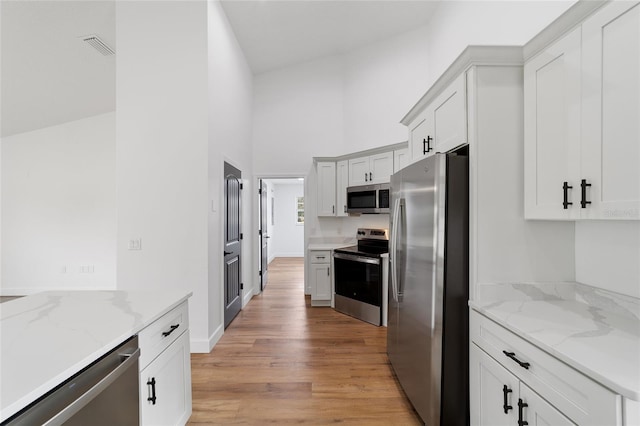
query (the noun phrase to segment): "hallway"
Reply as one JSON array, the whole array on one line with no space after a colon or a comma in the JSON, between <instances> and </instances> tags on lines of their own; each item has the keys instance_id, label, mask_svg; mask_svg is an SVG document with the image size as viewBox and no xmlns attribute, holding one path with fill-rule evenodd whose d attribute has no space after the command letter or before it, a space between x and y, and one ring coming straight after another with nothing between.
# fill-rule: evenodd
<instances>
[{"instance_id":1,"label":"hallway","mask_svg":"<svg viewBox=\"0 0 640 426\"><path fill-rule=\"evenodd\" d=\"M300 258L277 258L269 265L269 284L262 294L254 297L233 322L210 354L192 354L193 414L189 424L321 424L338 423L346 425L419 425L420 421L395 380L386 356L386 329L374 326L336 312L330 308L310 308L309 297L303 296L304 259Z\"/></svg>"}]
</instances>

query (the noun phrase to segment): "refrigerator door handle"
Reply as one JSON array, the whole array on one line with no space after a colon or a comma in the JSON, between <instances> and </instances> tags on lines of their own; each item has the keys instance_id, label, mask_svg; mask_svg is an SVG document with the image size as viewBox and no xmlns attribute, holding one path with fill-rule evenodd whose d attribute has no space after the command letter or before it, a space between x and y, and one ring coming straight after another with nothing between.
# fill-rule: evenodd
<instances>
[{"instance_id":1,"label":"refrigerator door handle","mask_svg":"<svg viewBox=\"0 0 640 426\"><path fill-rule=\"evenodd\" d=\"M404 203L402 198L395 199L393 214L392 239L391 244L391 251L392 255L391 259L391 278L393 295L394 301L399 302L399 290L397 274L397 252L398 230L398 223L400 219L400 211L401 207Z\"/></svg>"}]
</instances>

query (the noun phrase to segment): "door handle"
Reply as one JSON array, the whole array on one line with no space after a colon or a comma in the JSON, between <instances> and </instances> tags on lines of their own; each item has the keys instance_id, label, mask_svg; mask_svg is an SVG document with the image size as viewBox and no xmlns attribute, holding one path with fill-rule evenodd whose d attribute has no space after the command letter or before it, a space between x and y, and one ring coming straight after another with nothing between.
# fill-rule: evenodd
<instances>
[{"instance_id":1,"label":"door handle","mask_svg":"<svg viewBox=\"0 0 640 426\"><path fill-rule=\"evenodd\" d=\"M147 399L147 401L151 402L153 406L154 405L156 404L156 399L157 399L156 395L156 391L155 387L156 383L155 377L148 381L147 382L148 387L150 384L151 388L151 394Z\"/></svg>"},{"instance_id":2,"label":"door handle","mask_svg":"<svg viewBox=\"0 0 640 426\"><path fill-rule=\"evenodd\" d=\"M372 172L369 172L369 180L372 181L373 180L372 177Z\"/></svg>"},{"instance_id":3,"label":"door handle","mask_svg":"<svg viewBox=\"0 0 640 426\"><path fill-rule=\"evenodd\" d=\"M568 190L573 188L573 187L568 185L568 182L565 181L563 184L563 209L567 209L569 205L572 205L573 203L568 201Z\"/></svg>"},{"instance_id":4,"label":"door handle","mask_svg":"<svg viewBox=\"0 0 640 426\"><path fill-rule=\"evenodd\" d=\"M514 408L510 405L508 405L507 396L508 398L508 393L512 393L512 389L508 389L508 388L505 384L503 387L503 409L505 414L508 414L508 411Z\"/></svg>"},{"instance_id":5,"label":"door handle","mask_svg":"<svg viewBox=\"0 0 640 426\"><path fill-rule=\"evenodd\" d=\"M271 237L267 235L266 237L265 235L265 239L269 239Z\"/></svg>"},{"instance_id":6,"label":"door handle","mask_svg":"<svg viewBox=\"0 0 640 426\"><path fill-rule=\"evenodd\" d=\"M521 426L527 426L528 422L523 420L523 408L529 407L528 406L528 404L523 402L524 401L520 398L519 397L518 404L519 411L518 414L518 425Z\"/></svg>"},{"instance_id":7,"label":"door handle","mask_svg":"<svg viewBox=\"0 0 640 426\"><path fill-rule=\"evenodd\" d=\"M368 180L368 176L366 172L365 173L365 182L369 181Z\"/></svg>"},{"instance_id":8,"label":"door handle","mask_svg":"<svg viewBox=\"0 0 640 426\"><path fill-rule=\"evenodd\" d=\"M591 204L591 201L587 201L587 197L586 190L587 187L593 186L584 179L582 179L581 182L581 208L586 208L588 204Z\"/></svg>"},{"instance_id":9,"label":"door handle","mask_svg":"<svg viewBox=\"0 0 640 426\"><path fill-rule=\"evenodd\" d=\"M224 251L224 256L226 256L234 253L232 252L230 252Z\"/></svg>"}]
</instances>

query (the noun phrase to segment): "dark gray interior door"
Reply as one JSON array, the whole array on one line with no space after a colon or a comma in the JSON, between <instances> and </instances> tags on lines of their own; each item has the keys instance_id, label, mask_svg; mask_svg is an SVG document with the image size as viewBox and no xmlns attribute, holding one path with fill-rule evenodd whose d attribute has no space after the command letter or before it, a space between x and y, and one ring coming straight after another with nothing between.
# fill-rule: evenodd
<instances>
[{"instance_id":1,"label":"dark gray interior door","mask_svg":"<svg viewBox=\"0 0 640 426\"><path fill-rule=\"evenodd\" d=\"M224 200L225 204L225 218L224 222L225 226L224 245L224 298L225 302L224 311L224 327L226 328L240 311L242 302L241 293L241 241L242 237L241 228L241 171L225 162L224 164L225 182Z\"/></svg>"},{"instance_id":2,"label":"dark gray interior door","mask_svg":"<svg viewBox=\"0 0 640 426\"><path fill-rule=\"evenodd\" d=\"M262 179L260 182L260 230L259 234L260 236L261 258L260 265L261 289L262 291L266 287L268 280L268 242L269 238L268 231L268 221L267 217L268 207L268 195L267 186Z\"/></svg>"}]
</instances>

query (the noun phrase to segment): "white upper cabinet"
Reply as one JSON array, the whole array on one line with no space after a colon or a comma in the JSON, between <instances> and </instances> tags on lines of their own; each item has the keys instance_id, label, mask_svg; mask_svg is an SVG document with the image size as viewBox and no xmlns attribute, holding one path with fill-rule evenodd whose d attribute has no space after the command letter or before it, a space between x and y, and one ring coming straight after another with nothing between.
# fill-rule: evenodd
<instances>
[{"instance_id":1,"label":"white upper cabinet","mask_svg":"<svg viewBox=\"0 0 640 426\"><path fill-rule=\"evenodd\" d=\"M640 5L636 2L611 2L598 10L570 33L525 63L525 217L532 219L640 219Z\"/></svg>"},{"instance_id":2,"label":"white upper cabinet","mask_svg":"<svg viewBox=\"0 0 640 426\"><path fill-rule=\"evenodd\" d=\"M432 110L425 110L416 117L409 125L409 146L411 157L411 163L434 154L435 152L435 148L433 144L433 131Z\"/></svg>"},{"instance_id":3,"label":"white upper cabinet","mask_svg":"<svg viewBox=\"0 0 640 426\"><path fill-rule=\"evenodd\" d=\"M394 158L393 162L394 166L393 170L394 174L411 163L410 158L410 153L407 147L402 149L396 150L394 152Z\"/></svg>"},{"instance_id":4,"label":"white upper cabinet","mask_svg":"<svg viewBox=\"0 0 640 426\"><path fill-rule=\"evenodd\" d=\"M586 201L592 202L583 211L583 217L598 219L640 219L640 5L635 2L614 2L597 12L582 24L583 49L582 54L584 71L582 77L583 125L581 159L582 163L581 178L592 186L586 188Z\"/></svg>"},{"instance_id":5,"label":"white upper cabinet","mask_svg":"<svg viewBox=\"0 0 640 426\"><path fill-rule=\"evenodd\" d=\"M336 201L336 216L348 216L347 211L347 191L349 175L349 171L348 160L344 160L336 163Z\"/></svg>"},{"instance_id":6,"label":"white upper cabinet","mask_svg":"<svg viewBox=\"0 0 640 426\"><path fill-rule=\"evenodd\" d=\"M317 162L317 216L336 216L336 162Z\"/></svg>"},{"instance_id":7,"label":"white upper cabinet","mask_svg":"<svg viewBox=\"0 0 640 426\"><path fill-rule=\"evenodd\" d=\"M382 153L373 155L366 157L357 158L349 160L348 168L349 170L349 186L364 185L382 183L388 183L393 172L393 165L394 155L392 151Z\"/></svg>"},{"instance_id":8,"label":"white upper cabinet","mask_svg":"<svg viewBox=\"0 0 640 426\"><path fill-rule=\"evenodd\" d=\"M447 152L467 143L467 135L466 99L465 76L463 72L425 108L409 125L409 144L411 155L411 163L439 152Z\"/></svg>"},{"instance_id":9,"label":"white upper cabinet","mask_svg":"<svg viewBox=\"0 0 640 426\"><path fill-rule=\"evenodd\" d=\"M455 81L434 100L432 104L433 114L433 127L435 147L436 152L448 152L466 143L467 141L467 125L466 106L465 75L461 74ZM428 106L427 111L431 110Z\"/></svg>"},{"instance_id":10,"label":"white upper cabinet","mask_svg":"<svg viewBox=\"0 0 640 426\"><path fill-rule=\"evenodd\" d=\"M576 198L579 188L577 177L579 173L580 111L580 62L581 30L577 28L524 65L524 91L525 113L524 120L525 142L525 214L527 218L569 219L577 217L578 209ZM568 204L563 208L563 196L566 192Z\"/></svg>"}]
</instances>

